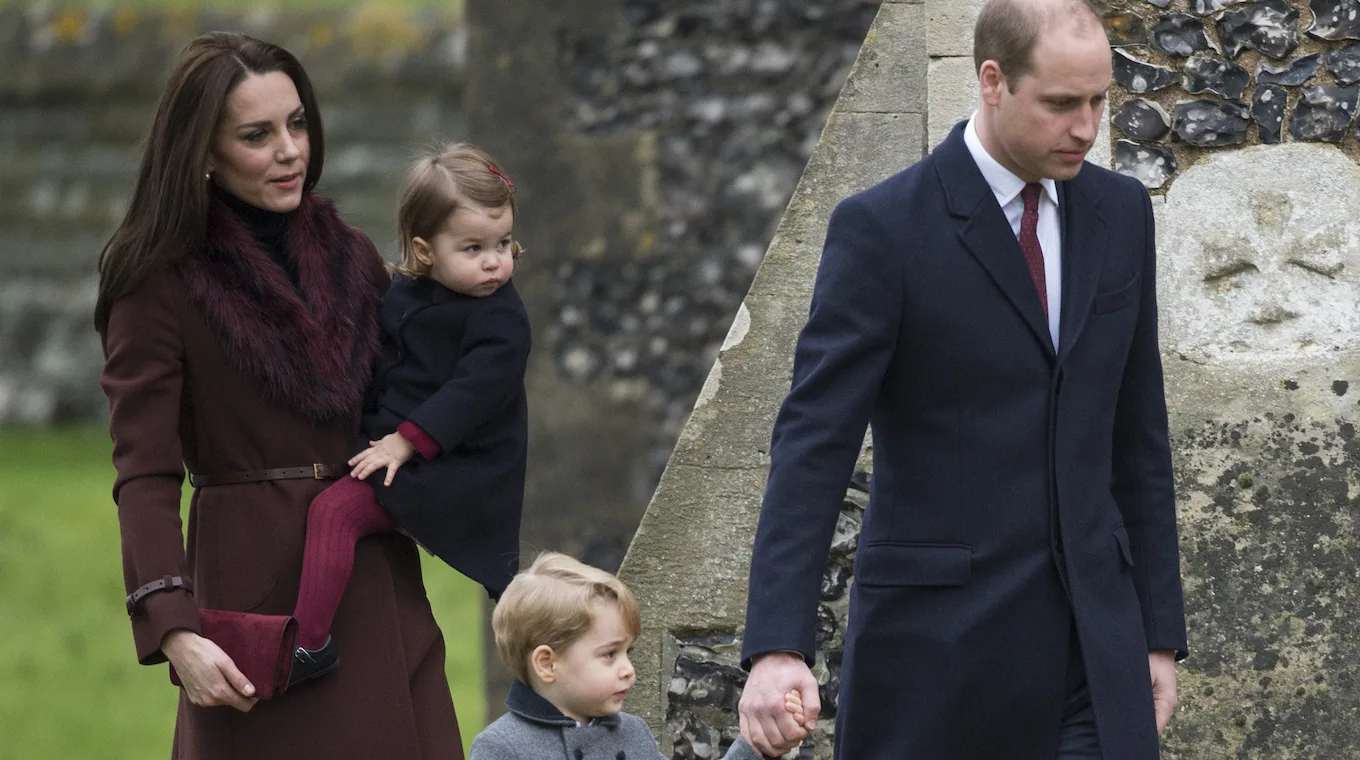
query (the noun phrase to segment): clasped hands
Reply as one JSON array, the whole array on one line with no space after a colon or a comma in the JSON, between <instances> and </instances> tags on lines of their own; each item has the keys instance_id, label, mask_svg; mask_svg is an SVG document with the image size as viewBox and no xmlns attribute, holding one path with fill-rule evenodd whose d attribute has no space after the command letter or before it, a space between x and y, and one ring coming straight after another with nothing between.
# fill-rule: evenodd
<instances>
[{"instance_id":1,"label":"clasped hands","mask_svg":"<svg viewBox=\"0 0 1360 760\"><path fill-rule=\"evenodd\" d=\"M801 655L788 652L772 652L756 657L739 704L740 734L758 751L767 756L779 757L798 746L816 724L820 708L818 684Z\"/></svg>"}]
</instances>

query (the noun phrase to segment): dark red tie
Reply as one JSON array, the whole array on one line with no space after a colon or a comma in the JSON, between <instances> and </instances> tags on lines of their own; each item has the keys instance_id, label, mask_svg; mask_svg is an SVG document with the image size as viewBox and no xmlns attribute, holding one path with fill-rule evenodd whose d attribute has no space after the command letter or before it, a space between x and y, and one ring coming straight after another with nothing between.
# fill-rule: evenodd
<instances>
[{"instance_id":1,"label":"dark red tie","mask_svg":"<svg viewBox=\"0 0 1360 760\"><path fill-rule=\"evenodd\" d=\"M1039 203L1042 186L1037 183L1028 183L1023 189L1021 194L1024 205L1019 238L1020 245L1032 278L1037 289L1046 319L1048 314L1047 293L1043 253L1037 235L1037 228L1039 216Z\"/></svg>"}]
</instances>

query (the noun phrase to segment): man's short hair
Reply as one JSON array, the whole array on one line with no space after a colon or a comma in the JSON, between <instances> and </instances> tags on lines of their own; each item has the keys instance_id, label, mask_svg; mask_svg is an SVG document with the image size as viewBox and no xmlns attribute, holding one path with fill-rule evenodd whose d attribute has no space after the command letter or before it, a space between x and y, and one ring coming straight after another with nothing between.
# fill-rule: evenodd
<instances>
[{"instance_id":1,"label":"man's short hair","mask_svg":"<svg viewBox=\"0 0 1360 760\"><path fill-rule=\"evenodd\" d=\"M1033 69L1033 52L1043 31L1064 18L1079 18L1084 14L1089 14L1089 20L1101 28L1102 11L1094 0L987 0L974 25L974 51L975 71L979 72L984 62L988 60L996 61L1010 88Z\"/></svg>"},{"instance_id":2,"label":"man's short hair","mask_svg":"<svg viewBox=\"0 0 1360 760\"><path fill-rule=\"evenodd\" d=\"M559 654L589 631L594 621L592 605L597 602L615 605L628 633L635 638L640 633L641 623L636 599L626 585L612 574L587 565L560 553L548 552L539 556L530 567L515 576L499 599L492 616L492 627L498 653L515 677L527 684L531 683L530 655L538 646L547 645Z\"/></svg>"}]
</instances>

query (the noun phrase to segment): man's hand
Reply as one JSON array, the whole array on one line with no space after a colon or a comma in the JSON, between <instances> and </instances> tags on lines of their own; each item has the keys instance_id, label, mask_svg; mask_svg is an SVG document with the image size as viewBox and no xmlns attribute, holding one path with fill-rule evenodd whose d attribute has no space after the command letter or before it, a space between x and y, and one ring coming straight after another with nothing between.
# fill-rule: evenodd
<instances>
[{"instance_id":1,"label":"man's hand","mask_svg":"<svg viewBox=\"0 0 1360 760\"><path fill-rule=\"evenodd\" d=\"M815 726L820 708L818 684L801 655L784 652L771 652L759 656L755 659L739 705L741 734L760 752L768 756L781 756L797 746L808 733L804 726ZM787 694L795 689L801 697L803 713L801 722L787 706Z\"/></svg>"},{"instance_id":2,"label":"man's hand","mask_svg":"<svg viewBox=\"0 0 1360 760\"><path fill-rule=\"evenodd\" d=\"M1159 734L1164 731L1170 720L1178 702L1175 657L1174 650L1149 652L1149 665L1157 728Z\"/></svg>"},{"instance_id":3,"label":"man's hand","mask_svg":"<svg viewBox=\"0 0 1360 760\"><path fill-rule=\"evenodd\" d=\"M230 706L242 712L249 712L258 701L254 687L235 665L231 658L212 641L184 629L176 629L167 633L162 642L162 651L174 666L186 695L191 703L201 707Z\"/></svg>"},{"instance_id":4,"label":"man's hand","mask_svg":"<svg viewBox=\"0 0 1360 760\"><path fill-rule=\"evenodd\" d=\"M384 484L390 486L397 470L415 454L415 446L397 433L392 433L377 441L370 441L370 447L347 462L354 469L351 474L357 479L364 480L372 473L385 467L387 471Z\"/></svg>"}]
</instances>

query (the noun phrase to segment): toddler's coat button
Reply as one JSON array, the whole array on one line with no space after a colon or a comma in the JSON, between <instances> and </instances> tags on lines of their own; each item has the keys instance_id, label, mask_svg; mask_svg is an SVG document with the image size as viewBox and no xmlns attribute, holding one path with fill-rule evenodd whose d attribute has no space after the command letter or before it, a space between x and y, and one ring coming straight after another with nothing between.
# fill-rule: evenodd
<instances>
[{"instance_id":1,"label":"toddler's coat button","mask_svg":"<svg viewBox=\"0 0 1360 760\"><path fill-rule=\"evenodd\" d=\"M583 750L579 748L575 749L574 757L578 760L583 760L584 754Z\"/></svg>"}]
</instances>

